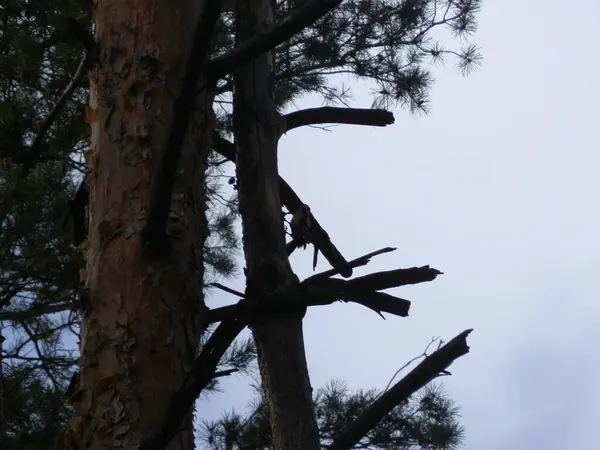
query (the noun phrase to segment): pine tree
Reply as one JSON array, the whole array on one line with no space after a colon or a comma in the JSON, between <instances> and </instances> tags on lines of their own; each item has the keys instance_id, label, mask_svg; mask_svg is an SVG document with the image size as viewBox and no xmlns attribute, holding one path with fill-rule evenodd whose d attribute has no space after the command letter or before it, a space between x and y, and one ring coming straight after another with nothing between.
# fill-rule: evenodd
<instances>
[{"instance_id":1,"label":"pine tree","mask_svg":"<svg viewBox=\"0 0 600 450\"><path fill-rule=\"evenodd\" d=\"M223 211L214 207L221 201L218 182L210 182L211 170L221 170L222 157L211 155L211 147L228 159L236 160L236 147L225 139L235 128L228 97L233 85L232 73L275 45L277 49L273 76L268 58L259 78L264 94L261 106L272 110L264 119L246 127L276 127L278 132L270 137L271 154L282 132L311 123L390 124L390 112L329 108L283 114L295 99L306 93L318 93L329 102L344 102L348 92L331 84L328 73L349 73L376 83L374 106L380 108L399 104L413 111L427 111L427 95L432 79L424 64L426 57L437 63L446 55L456 56L460 71L466 72L480 60L476 47L468 45L456 52L431 39L431 29L446 27L459 36L474 32L479 1L377 1L277 2L278 34L265 31L271 2L261 2L262 10L240 1L242 12L229 9L219 16L218 5L180 4L189 13L154 23L155 28L131 29L132 18L149 13L118 1L118 16L110 15L105 4L95 15L99 47L87 33L89 18L80 2L7 2L4 6L2 77L1 139L2 156L2 248L4 260L22 267L2 266L1 319L17 325L40 356L34 366L57 386L65 388L75 356L61 349L60 333L77 323L77 314L50 315L74 307L74 298L92 299L91 305L78 303L88 324L84 334L105 332L96 324L106 319L114 332L101 335L113 341L117 316L108 307L106 285L117 291L129 288L128 303L132 317L125 318L137 339L144 335L160 340L168 338L168 329L148 325L166 315L157 287L135 303L132 276L137 270L140 281L159 272L166 276L179 321L188 322L190 336L180 336L179 355L164 352L161 357L182 363L182 369L163 380L165 395L155 395L154 416L143 426L148 431L158 427L168 403L172 412L192 403L199 390L214 386L216 367L228 344L248 321L247 314L231 314L232 309L203 311L202 292L211 275L197 275L210 264L214 274L234 272L230 250L237 242L232 226L236 201L226 197ZM75 194L76 171L92 170L91 219L87 268L80 272L81 256L70 247L61 227L69 213L66 198ZM133 388L128 368L144 369L141 360L151 354L149 341L145 350L134 350L139 362L119 360L119 366L92 368L94 361L83 362L82 393L94 391L96 400L111 390L93 379L121 380L117 390L131 407ZM352 267L335 247L313 216L311 241L340 275L349 276ZM268 204L271 232L260 237L269 248L278 239L270 258L286 272L284 285L297 289L281 246L283 232L273 220L276 204ZM281 190L281 203L292 213L302 202L273 169L273 163L259 158L256 162L268 164L266 190ZM125 233L107 212L109 186L114 203L126 201L128 217L147 208L149 220L129 223ZM94 272L107 244L116 245L134 266L123 266L117 257L108 267L120 267L121 274ZM368 299L344 298L397 314L408 307L376 291ZM87 94L86 72L92 72L92 93L86 121L92 126L92 151L87 148L88 128L80 121ZM261 196L248 190L241 174L236 182L246 201L245 233L251 232L247 213ZM133 70L117 96L106 101L97 91L114 89L121 70ZM186 82L186 53L198 22L200 31L190 65L197 73ZM261 20L254 29L234 29L234 22L244 14ZM185 367L193 362L201 333L211 336L190 373ZM185 196L176 194L181 189L195 194L195 216L190 219ZM207 200L216 233L210 234L200 211ZM432 268L408 272L421 281L436 276ZM214 124L212 117L212 93L202 81L217 81ZM140 302L155 298L153 314L144 318ZM19 341L5 343L6 357L18 357ZM298 409L314 417L306 389ZM85 438L114 440L115 436L101 437L82 422ZM156 442L173 435L173 423L165 422ZM172 204L169 186L179 159L179 170ZM266 368L264 356L261 361L264 380L284 366ZM119 355L129 359L131 340L123 339ZM186 385L173 400L166 392L179 387L185 375ZM192 290L195 303L186 304L187 285L197 283ZM194 132L185 134L191 113L196 115ZM212 335L205 324L225 319ZM238 153L247 131L237 128ZM238 76L237 98L244 92L243 74ZM169 266L181 269L182 278L173 279ZM123 234L143 235L143 246ZM307 387L307 374L300 373L294 379ZM264 266L248 278L263 280ZM141 428L131 434L136 440L149 433ZM165 360L153 359L147 367L162 367ZM102 147L102 158L95 159L94 144ZM180 448L191 446L189 429ZM275 438L294 439L280 432L274 427ZM136 37L136 41L122 41L122 34ZM108 357L106 342L97 350ZM87 150L86 164L77 156ZM152 107L166 118L151 115ZM275 92L270 107L267 92ZM252 121L252 113L237 111ZM103 307L89 309L98 300ZM296 345L304 351L296 332ZM312 443L318 445L313 426ZM79 275L87 284L82 291ZM274 420L285 419L284 410ZM170 238L164 239L167 222ZM83 347L92 350L89 338ZM166 76L165 65L174 68ZM289 415L292 404L283 405ZM152 105L139 101L152 98ZM184 139L183 157L178 157Z\"/></svg>"}]
</instances>

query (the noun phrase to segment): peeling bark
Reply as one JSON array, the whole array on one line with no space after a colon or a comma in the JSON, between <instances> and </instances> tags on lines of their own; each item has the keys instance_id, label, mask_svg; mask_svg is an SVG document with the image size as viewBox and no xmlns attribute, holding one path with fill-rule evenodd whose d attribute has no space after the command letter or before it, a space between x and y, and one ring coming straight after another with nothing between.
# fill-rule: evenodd
<instances>
[{"instance_id":1,"label":"peeling bark","mask_svg":"<svg viewBox=\"0 0 600 450\"><path fill-rule=\"evenodd\" d=\"M206 235L204 191L205 156L210 147L213 128L212 95L206 92L199 95L179 163L167 228L171 253L160 259L151 259L142 246L140 236L146 217L151 175L156 169L171 126L174 100L181 88L181 80L194 29L204 4L202 0L146 0L139 2L120 0L97 0L94 5L94 19L100 50L97 65L90 75L90 99L91 151L87 156L89 170L88 185L90 194L87 266L84 275L91 305L83 318L79 386L72 399L76 411L67 445L73 448L96 450L120 448L132 449L161 425L171 397L180 386L198 351L199 336L205 327L206 317L202 294L203 278L203 245ZM193 449L192 411L167 449L172 450Z\"/></svg>"},{"instance_id":2,"label":"peeling bark","mask_svg":"<svg viewBox=\"0 0 600 450\"><path fill-rule=\"evenodd\" d=\"M276 291L288 292L290 296L297 295L298 281L292 270L287 257L281 207L277 161L277 144L280 122L275 109L272 91L272 53L268 52L235 71L234 126L237 148L236 158L247 272L246 298L259 300ZM264 396L269 407L274 449L279 450L316 450L320 448L302 332L302 319L306 308L284 317L254 322L250 326L256 343ZM238 0L236 15L237 42L242 43L273 23L272 0Z\"/></svg>"}]
</instances>

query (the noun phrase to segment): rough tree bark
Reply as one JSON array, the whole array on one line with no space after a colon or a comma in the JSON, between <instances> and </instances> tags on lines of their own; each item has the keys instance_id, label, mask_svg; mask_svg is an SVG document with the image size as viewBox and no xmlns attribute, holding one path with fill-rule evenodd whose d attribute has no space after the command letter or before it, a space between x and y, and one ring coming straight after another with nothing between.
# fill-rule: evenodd
<instances>
[{"instance_id":1,"label":"rough tree bark","mask_svg":"<svg viewBox=\"0 0 600 450\"><path fill-rule=\"evenodd\" d=\"M139 235L144 227L149 197L151 174L155 171L171 125L174 100L181 90L181 81L195 26L206 2L202 0L147 0L135 2L123 0L98 0L94 5L95 36L100 48L97 64L90 74L90 107L87 117L92 129L91 150L88 156L90 201L87 267L82 273L89 301L82 325L80 373L78 388L72 397L76 412L66 447L93 450L120 448L133 450L140 441L161 425L171 397L181 385L192 361L197 357L199 336L205 325L205 307L202 300L203 272L202 251L206 233L204 190L205 155L210 147L214 121L211 94L206 92L199 94L179 162L167 228L169 253L158 257L145 250ZM169 450L193 449L192 411L169 446Z\"/></svg>"},{"instance_id":2,"label":"rough tree bark","mask_svg":"<svg viewBox=\"0 0 600 450\"><path fill-rule=\"evenodd\" d=\"M280 123L274 105L271 80L272 64L272 52L268 52L235 71L234 110L234 126L237 148L236 160L242 220L247 282L246 297L257 299L275 291L289 291L290 296L297 292L298 281L292 270L286 253L284 228L282 218L277 161L277 145ZM250 325L257 347L259 364L264 394L269 407L274 449L279 450L316 450L320 448L304 346L302 324L305 309L287 316L262 320ZM237 0L236 31L239 44L273 22L272 0Z\"/></svg>"}]
</instances>

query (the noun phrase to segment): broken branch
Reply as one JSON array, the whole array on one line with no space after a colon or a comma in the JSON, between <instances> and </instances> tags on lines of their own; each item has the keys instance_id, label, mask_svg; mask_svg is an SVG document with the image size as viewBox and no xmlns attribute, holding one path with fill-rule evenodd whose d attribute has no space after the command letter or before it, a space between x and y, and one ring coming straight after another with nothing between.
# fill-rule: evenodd
<instances>
[{"instance_id":1,"label":"broken branch","mask_svg":"<svg viewBox=\"0 0 600 450\"><path fill-rule=\"evenodd\" d=\"M244 298L244 294L240 292L233 289L227 287L219 283L214 282L210 284L210 285L222 290L233 295L235 295L241 298Z\"/></svg>"},{"instance_id":2,"label":"broken branch","mask_svg":"<svg viewBox=\"0 0 600 450\"><path fill-rule=\"evenodd\" d=\"M441 272L428 266L424 266L376 273L349 280L330 278L316 280L308 279L299 284L300 290L299 295L282 297L281 293L271 296L267 296L257 301L247 298L234 305L230 305L209 310L208 315L208 322L212 323L227 320L232 317L239 317L247 323L258 317L264 317L282 314L312 306L322 306L331 304L338 300L360 304L373 310L379 314L383 312L402 317L407 317L411 302L377 290L431 281Z\"/></svg>"},{"instance_id":3,"label":"broken branch","mask_svg":"<svg viewBox=\"0 0 600 450\"><path fill-rule=\"evenodd\" d=\"M206 2L195 30L193 41L187 61L182 82L182 89L174 104L172 125L163 151L158 169L152 178L148 211L143 237L144 241L156 245L163 241L165 234L177 166L192 113L197 92L197 86L202 70L205 66L211 38L221 10L223 0L214 0Z\"/></svg>"},{"instance_id":4,"label":"broken branch","mask_svg":"<svg viewBox=\"0 0 600 450\"><path fill-rule=\"evenodd\" d=\"M233 71L238 67L269 51L311 25L339 5L343 0L310 0L295 9L282 21L270 27L246 41L241 43L224 55L217 58L212 61L209 69L213 79L216 80Z\"/></svg>"},{"instance_id":5,"label":"broken branch","mask_svg":"<svg viewBox=\"0 0 600 450\"><path fill-rule=\"evenodd\" d=\"M349 450L355 447L360 441L365 436L396 406L408 398L428 383L442 374L455 360L469 352L469 348L466 341L467 336L474 330L468 329L459 334L446 344L426 358L401 380L383 394L369 406L340 434L334 440L328 450Z\"/></svg>"},{"instance_id":6,"label":"broken branch","mask_svg":"<svg viewBox=\"0 0 600 450\"><path fill-rule=\"evenodd\" d=\"M285 123L285 132L301 126L331 123L383 127L394 123L395 120L392 112L381 109L357 108L325 107L320 107L296 111L283 116Z\"/></svg>"},{"instance_id":7,"label":"broken branch","mask_svg":"<svg viewBox=\"0 0 600 450\"><path fill-rule=\"evenodd\" d=\"M433 281L439 275L444 273L427 265L426 266L378 272L352 279L347 281L349 289L355 289L359 291L370 290L380 290L412 284L416 284L424 282Z\"/></svg>"},{"instance_id":8,"label":"broken branch","mask_svg":"<svg viewBox=\"0 0 600 450\"><path fill-rule=\"evenodd\" d=\"M336 269L336 273L338 273L345 277L350 277L352 274L352 269L336 247L331 241L328 234L320 225L311 212L311 222L312 226L311 237L311 241L323 255L332 266ZM279 176L280 193L282 204L290 211L296 211L303 203L299 197L283 178ZM213 140L215 151L235 163L235 145L222 137L216 131L213 135Z\"/></svg>"}]
</instances>

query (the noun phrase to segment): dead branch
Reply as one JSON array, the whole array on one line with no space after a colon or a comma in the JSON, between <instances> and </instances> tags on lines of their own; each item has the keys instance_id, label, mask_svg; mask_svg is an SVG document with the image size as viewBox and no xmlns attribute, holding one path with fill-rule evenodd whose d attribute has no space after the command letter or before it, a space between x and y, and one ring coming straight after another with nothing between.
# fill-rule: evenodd
<instances>
[{"instance_id":1,"label":"dead branch","mask_svg":"<svg viewBox=\"0 0 600 450\"><path fill-rule=\"evenodd\" d=\"M185 138L196 98L198 81L207 61L207 57L212 35L222 7L223 0L213 0L207 2L195 29L192 46L187 60L182 83L182 89L174 104L173 120L158 169L153 176L150 189L150 197L145 228L142 235L145 242L158 246L163 242L165 236L167 223L176 171Z\"/></svg>"},{"instance_id":2,"label":"dead branch","mask_svg":"<svg viewBox=\"0 0 600 450\"><path fill-rule=\"evenodd\" d=\"M394 123L395 120L392 112L381 109L357 108L325 107L320 107L300 110L282 116L285 121L285 132L303 126L321 124L344 124L383 127Z\"/></svg>"},{"instance_id":3,"label":"dead branch","mask_svg":"<svg viewBox=\"0 0 600 450\"><path fill-rule=\"evenodd\" d=\"M273 25L246 41L238 45L228 53L213 60L210 65L210 72L213 79L218 79L233 71L238 67L254 59L279 45L312 24L338 6L343 0L310 0L295 9L281 22Z\"/></svg>"},{"instance_id":4,"label":"dead branch","mask_svg":"<svg viewBox=\"0 0 600 450\"><path fill-rule=\"evenodd\" d=\"M26 178L32 169L37 165L42 153L42 145L46 136L48 131L64 107L66 103L77 86L81 78L89 58L89 51L86 50L73 76L56 103L49 113L40 124L38 132L29 150L21 172L21 179Z\"/></svg>"},{"instance_id":5,"label":"dead branch","mask_svg":"<svg viewBox=\"0 0 600 450\"><path fill-rule=\"evenodd\" d=\"M245 326L244 322L233 316L219 325L206 343L199 356L193 364L187 377L179 391L175 393L168 406L161 429L147 439L139 446L137 450L164 450L176 434L183 419L203 390L215 376L217 365L226 351Z\"/></svg>"},{"instance_id":6,"label":"dead branch","mask_svg":"<svg viewBox=\"0 0 600 450\"><path fill-rule=\"evenodd\" d=\"M396 250L398 248L392 247L386 247L373 252L367 254L352 260L348 263L351 268L354 268L362 266L367 265L372 257L385 253L391 252ZM325 279L338 274L339 272L334 268L329 270L316 274L305 279L304 282L313 282L313 281Z\"/></svg>"},{"instance_id":7,"label":"dead branch","mask_svg":"<svg viewBox=\"0 0 600 450\"><path fill-rule=\"evenodd\" d=\"M210 284L210 285L233 295L235 295L241 298L244 298L244 294L240 292L225 286L219 283L214 282Z\"/></svg>"},{"instance_id":8,"label":"dead branch","mask_svg":"<svg viewBox=\"0 0 600 450\"><path fill-rule=\"evenodd\" d=\"M219 378L223 377L228 376L239 371L239 369L233 368L232 369L228 369L220 371L215 372L212 376L213 379Z\"/></svg>"},{"instance_id":9,"label":"dead branch","mask_svg":"<svg viewBox=\"0 0 600 450\"><path fill-rule=\"evenodd\" d=\"M334 440L328 450L350 450L356 446L392 409L437 377L445 373L446 369L457 359L470 351L466 341L467 336L474 330L468 329L459 334L446 344L426 358L394 386L383 394L368 407L340 434Z\"/></svg>"},{"instance_id":10,"label":"dead branch","mask_svg":"<svg viewBox=\"0 0 600 450\"><path fill-rule=\"evenodd\" d=\"M352 277L352 269L336 247L331 241L328 234L320 225L311 212L311 222L312 226L311 237L311 241L323 255L332 266L336 269L336 273L338 273L345 277ZM296 211L303 203L299 197L281 176L279 178L281 202L290 211ZM235 145L221 137L216 131L213 135L213 142L215 151L235 163Z\"/></svg>"},{"instance_id":11,"label":"dead branch","mask_svg":"<svg viewBox=\"0 0 600 450\"><path fill-rule=\"evenodd\" d=\"M424 266L376 273L348 280L330 278L314 280L308 279L299 284L299 295L283 297L281 293L271 296L264 297L257 301L241 301L237 304L211 309L208 313L208 322L212 323L226 320L235 316L249 323L256 318L264 318L284 314L311 306L325 306L338 301L353 302L369 308L381 315L383 312L402 317L407 317L411 302L377 290L431 281L437 277L441 272L428 266Z\"/></svg>"},{"instance_id":12,"label":"dead branch","mask_svg":"<svg viewBox=\"0 0 600 450\"><path fill-rule=\"evenodd\" d=\"M348 289L354 289L358 291L371 290L381 290L411 284L416 284L433 280L439 275L444 273L427 265L426 266L378 272L352 279L347 281L348 285Z\"/></svg>"}]
</instances>

